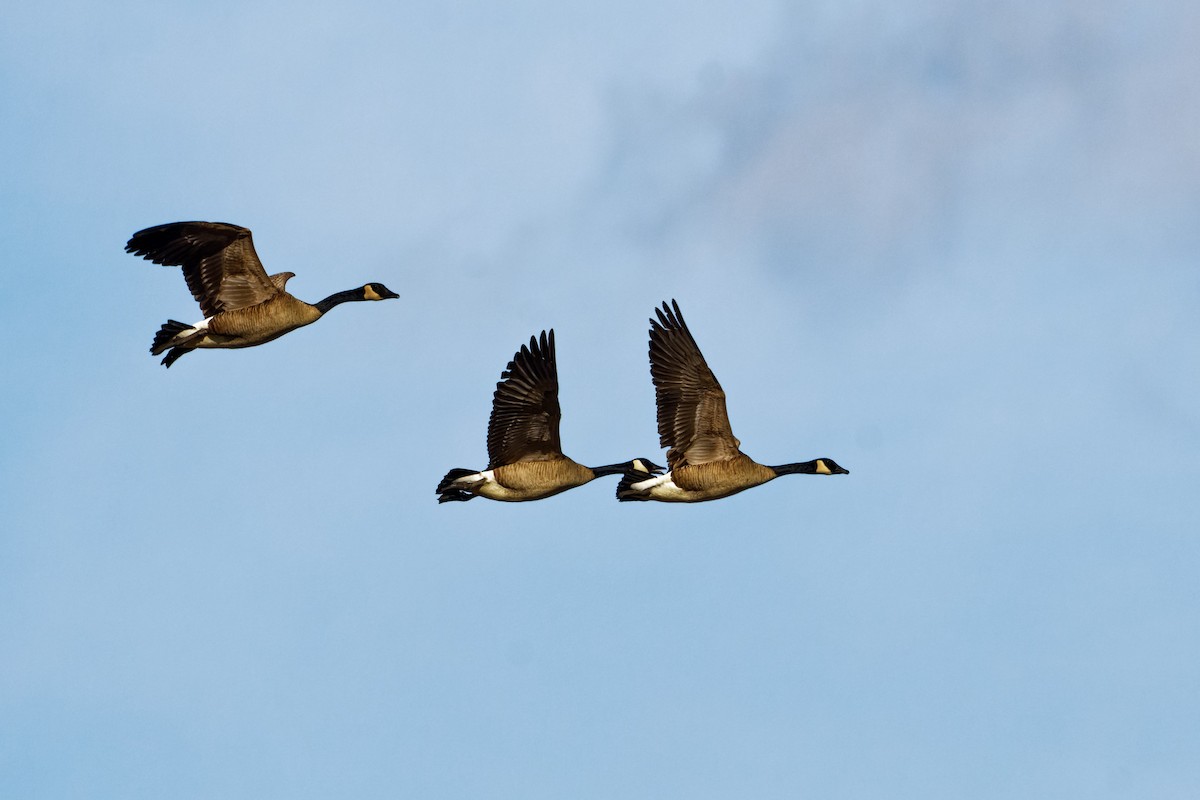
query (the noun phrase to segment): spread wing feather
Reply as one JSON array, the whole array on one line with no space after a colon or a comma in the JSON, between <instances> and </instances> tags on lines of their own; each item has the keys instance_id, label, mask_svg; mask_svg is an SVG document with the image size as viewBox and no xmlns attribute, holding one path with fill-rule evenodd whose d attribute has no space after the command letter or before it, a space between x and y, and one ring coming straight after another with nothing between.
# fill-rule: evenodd
<instances>
[{"instance_id":1,"label":"spread wing feather","mask_svg":"<svg viewBox=\"0 0 1200 800\"><path fill-rule=\"evenodd\" d=\"M558 385L555 355L554 330L541 332L540 340L534 337L516 353L501 376L495 391L488 429L489 469L521 461L539 461L562 457L559 433L561 414L558 398Z\"/></svg>"},{"instance_id":2,"label":"spread wing feather","mask_svg":"<svg viewBox=\"0 0 1200 800\"><path fill-rule=\"evenodd\" d=\"M145 229L134 234L127 243L125 251L165 266L181 266L189 289L206 318L222 312L256 305L279 294L287 279L277 280L284 274L268 277L255 251L250 230L226 223L191 221L170 223Z\"/></svg>"},{"instance_id":3,"label":"spread wing feather","mask_svg":"<svg viewBox=\"0 0 1200 800\"><path fill-rule=\"evenodd\" d=\"M704 359L682 316L677 303L673 299L669 307L665 301L661 309L656 309L657 320L651 319L649 354L653 381L656 389L657 419L661 446L668 448L667 457L669 468L730 460L739 455L740 442L733 436L726 410L725 394Z\"/></svg>"}]
</instances>

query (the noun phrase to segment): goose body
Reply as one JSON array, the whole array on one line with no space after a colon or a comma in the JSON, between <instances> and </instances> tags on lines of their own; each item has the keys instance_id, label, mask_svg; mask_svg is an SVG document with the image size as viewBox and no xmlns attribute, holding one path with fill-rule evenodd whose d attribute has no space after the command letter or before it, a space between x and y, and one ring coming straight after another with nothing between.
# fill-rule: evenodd
<instances>
[{"instance_id":1,"label":"goose body","mask_svg":"<svg viewBox=\"0 0 1200 800\"><path fill-rule=\"evenodd\" d=\"M633 459L623 463L592 467L579 464L562 453L559 433L561 414L559 403L554 333L551 329L520 348L502 374L494 394L488 429L489 464L485 470L451 469L437 486L438 502L466 501L478 496L500 501L517 502L543 499L584 484L604 475L625 474L648 477L663 469L646 459Z\"/></svg>"},{"instance_id":2,"label":"goose body","mask_svg":"<svg viewBox=\"0 0 1200 800\"><path fill-rule=\"evenodd\" d=\"M726 411L725 394L705 360L689 330L676 302L656 310L657 319L651 319L649 352L652 376L656 391L657 419L661 445L667 448L668 471L662 475L649 476L631 471L626 473L618 485L617 498L623 501L698 502L723 498L765 483L785 474L849 474L846 470L827 458L772 467L758 463L740 451L740 441L733 435Z\"/></svg>"},{"instance_id":3,"label":"goose body","mask_svg":"<svg viewBox=\"0 0 1200 800\"><path fill-rule=\"evenodd\" d=\"M159 265L181 266L189 289L201 308L204 319L192 325L169 319L156 334L150 351L154 356L167 352L161 363L168 367L181 356L198 348L242 348L260 345L314 322L335 306L344 302L388 299L399 296L378 282L333 294L313 305L291 296L284 288L294 273L284 272L268 276L254 249L251 231L228 223L195 221L170 223L148 228L133 234L124 250Z\"/></svg>"}]
</instances>

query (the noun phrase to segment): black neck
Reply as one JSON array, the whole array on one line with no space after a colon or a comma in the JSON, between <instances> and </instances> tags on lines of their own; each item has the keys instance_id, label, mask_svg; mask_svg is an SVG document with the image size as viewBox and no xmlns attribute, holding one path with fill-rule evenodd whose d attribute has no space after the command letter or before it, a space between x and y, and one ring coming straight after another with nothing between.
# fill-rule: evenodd
<instances>
[{"instance_id":1,"label":"black neck","mask_svg":"<svg viewBox=\"0 0 1200 800\"><path fill-rule=\"evenodd\" d=\"M315 308L322 314L326 313L335 306L345 302L364 300L363 289L350 289L331 295L315 304Z\"/></svg>"},{"instance_id":2,"label":"black neck","mask_svg":"<svg viewBox=\"0 0 1200 800\"><path fill-rule=\"evenodd\" d=\"M629 462L624 463L601 466L591 468L596 477L618 474L624 474L630 467Z\"/></svg>"},{"instance_id":3,"label":"black neck","mask_svg":"<svg viewBox=\"0 0 1200 800\"><path fill-rule=\"evenodd\" d=\"M770 467L777 475L794 474L817 474L818 459L812 461L787 464Z\"/></svg>"}]
</instances>

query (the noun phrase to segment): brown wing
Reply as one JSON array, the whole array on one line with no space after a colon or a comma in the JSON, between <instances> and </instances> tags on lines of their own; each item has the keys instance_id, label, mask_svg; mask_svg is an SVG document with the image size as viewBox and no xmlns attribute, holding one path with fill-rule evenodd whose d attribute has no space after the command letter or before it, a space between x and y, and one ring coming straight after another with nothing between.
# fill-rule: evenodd
<instances>
[{"instance_id":1,"label":"brown wing","mask_svg":"<svg viewBox=\"0 0 1200 800\"><path fill-rule=\"evenodd\" d=\"M649 354L652 378L656 389L656 402L661 446L669 448L667 456L669 468L730 460L738 455L740 442L733 436L727 414L725 395L687 327L676 302L672 299L670 307L665 301L661 309L656 309L657 320L651 319Z\"/></svg>"},{"instance_id":2,"label":"brown wing","mask_svg":"<svg viewBox=\"0 0 1200 800\"><path fill-rule=\"evenodd\" d=\"M206 318L221 312L255 305L277 295L282 289L266 273L255 251L250 230L226 223L191 221L170 223L145 229L134 234L125 247L126 251L165 266L182 266L187 285Z\"/></svg>"},{"instance_id":3,"label":"brown wing","mask_svg":"<svg viewBox=\"0 0 1200 800\"><path fill-rule=\"evenodd\" d=\"M281 292L286 291L286 284L291 278L295 277L295 273L288 272L274 274L269 276L269 280L275 288Z\"/></svg>"},{"instance_id":4,"label":"brown wing","mask_svg":"<svg viewBox=\"0 0 1200 800\"><path fill-rule=\"evenodd\" d=\"M561 415L558 399L558 386L553 329L548 334L543 330L539 341L532 336L528 346L523 345L507 366L495 391L488 430L489 469L521 461L538 461L562 457L559 431Z\"/></svg>"}]
</instances>

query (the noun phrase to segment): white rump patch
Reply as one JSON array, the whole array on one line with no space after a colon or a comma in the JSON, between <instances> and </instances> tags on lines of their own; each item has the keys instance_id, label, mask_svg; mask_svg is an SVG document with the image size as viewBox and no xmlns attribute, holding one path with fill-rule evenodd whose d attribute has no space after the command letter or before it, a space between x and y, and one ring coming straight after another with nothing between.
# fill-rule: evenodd
<instances>
[{"instance_id":1,"label":"white rump patch","mask_svg":"<svg viewBox=\"0 0 1200 800\"><path fill-rule=\"evenodd\" d=\"M474 490L483 485L489 483L494 483L494 470L486 470L457 478L451 483L451 487Z\"/></svg>"},{"instance_id":2,"label":"white rump patch","mask_svg":"<svg viewBox=\"0 0 1200 800\"><path fill-rule=\"evenodd\" d=\"M688 498L692 494L681 489L674 483L671 471L631 485L639 492L646 492L651 499L682 501Z\"/></svg>"},{"instance_id":3,"label":"white rump patch","mask_svg":"<svg viewBox=\"0 0 1200 800\"><path fill-rule=\"evenodd\" d=\"M651 477L647 479L631 483L630 488L640 492L652 490L665 483L669 483L672 489L675 485L671 479L671 472L665 474Z\"/></svg>"}]
</instances>

